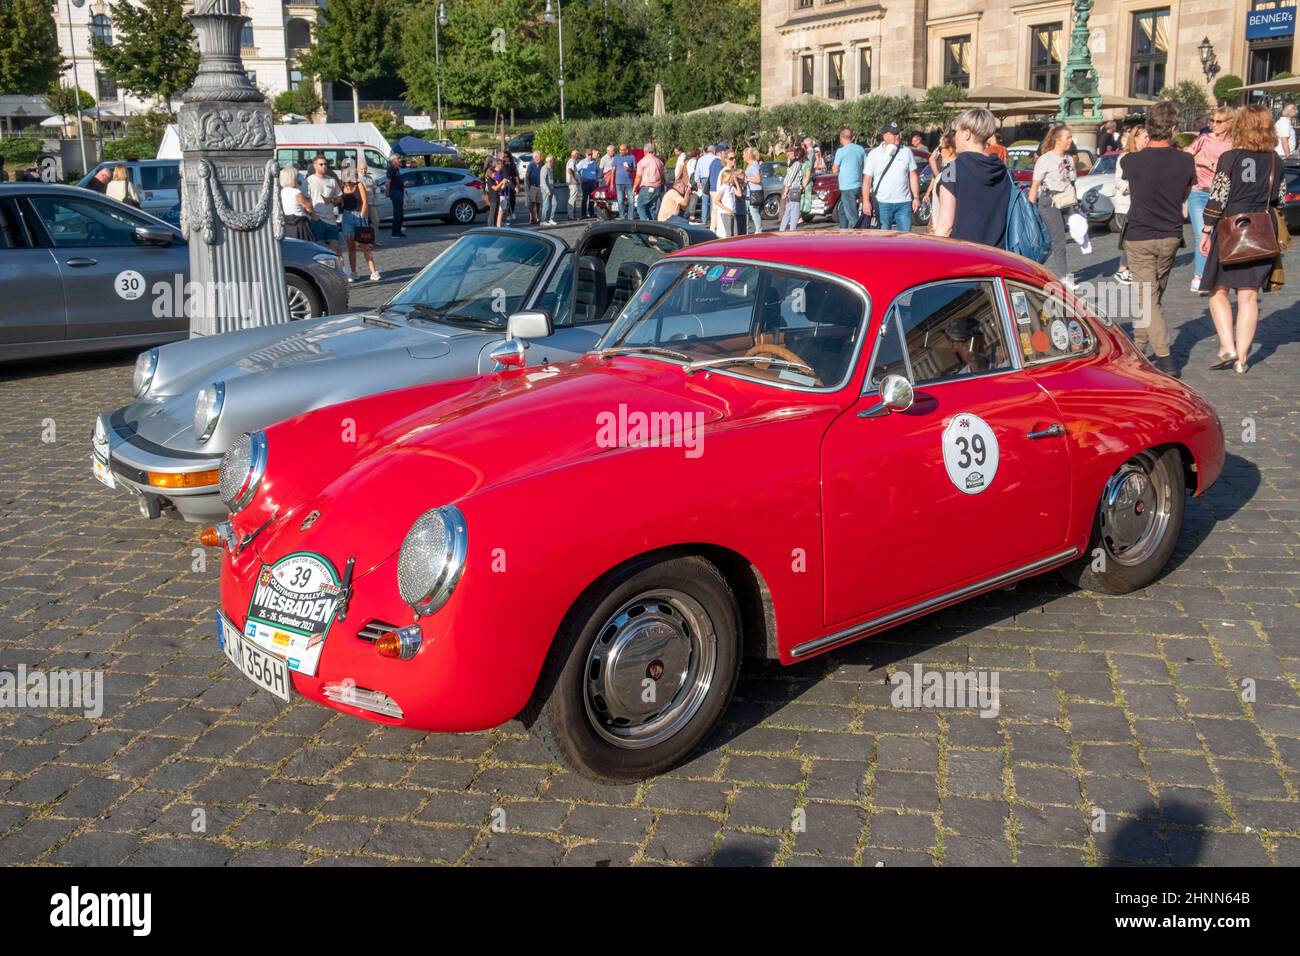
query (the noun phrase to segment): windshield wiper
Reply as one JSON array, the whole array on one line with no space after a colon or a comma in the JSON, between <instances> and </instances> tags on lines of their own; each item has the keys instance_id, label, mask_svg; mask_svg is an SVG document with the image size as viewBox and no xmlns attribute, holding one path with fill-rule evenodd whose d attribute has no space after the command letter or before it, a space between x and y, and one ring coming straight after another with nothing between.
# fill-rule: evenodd
<instances>
[{"instance_id":1,"label":"windshield wiper","mask_svg":"<svg viewBox=\"0 0 1300 956\"><path fill-rule=\"evenodd\" d=\"M751 356L731 356L714 359L694 361L687 365L685 371L690 374L700 369L718 367L728 364L760 364L779 365L783 367L807 372L815 378L817 372L810 366L801 362L795 362L767 355L755 355Z\"/></svg>"},{"instance_id":2,"label":"windshield wiper","mask_svg":"<svg viewBox=\"0 0 1300 956\"><path fill-rule=\"evenodd\" d=\"M597 350L593 353L605 359L616 355L646 353L666 355L683 361L690 364L692 360L690 356L682 352L658 346L646 345L642 346L626 346Z\"/></svg>"},{"instance_id":3,"label":"windshield wiper","mask_svg":"<svg viewBox=\"0 0 1300 956\"><path fill-rule=\"evenodd\" d=\"M407 306L418 318L451 324L471 324L483 329L492 330L499 330L502 326L482 318L465 314L453 312L449 310L440 310L422 303L401 303Z\"/></svg>"}]
</instances>

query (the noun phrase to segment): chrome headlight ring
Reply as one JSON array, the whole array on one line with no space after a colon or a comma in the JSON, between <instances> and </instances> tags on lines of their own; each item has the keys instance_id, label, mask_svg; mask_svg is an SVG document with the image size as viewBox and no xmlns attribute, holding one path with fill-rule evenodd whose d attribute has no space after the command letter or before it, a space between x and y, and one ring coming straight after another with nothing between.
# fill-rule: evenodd
<instances>
[{"instance_id":1,"label":"chrome headlight ring","mask_svg":"<svg viewBox=\"0 0 1300 956\"><path fill-rule=\"evenodd\" d=\"M427 511L414 522L407 534L399 552L397 573L399 594L418 616L426 616L440 609L451 596L463 572L467 554L467 531L464 516L456 506L448 505Z\"/></svg>"},{"instance_id":2,"label":"chrome headlight ring","mask_svg":"<svg viewBox=\"0 0 1300 956\"><path fill-rule=\"evenodd\" d=\"M147 394L157 369L159 350L155 347L138 355L133 375L133 393L136 398L142 398Z\"/></svg>"},{"instance_id":3,"label":"chrome headlight ring","mask_svg":"<svg viewBox=\"0 0 1300 956\"><path fill-rule=\"evenodd\" d=\"M221 499L232 514L242 511L254 498L264 477L268 456L266 434L261 431L242 435L233 443L223 458L219 472L219 490Z\"/></svg>"},{"instance_id":4,"label":"chrome headlight ring","mask_svg":"<svg viewBox=\"0 0 1300 956\"><path fill-rule=\"evenodd\" d=\"M192 425L196 442L202 444L211 438L219 421L224 407L225 391L224 382L216 382L200 391L196 399Z\"/></svg>"}]
</instances>

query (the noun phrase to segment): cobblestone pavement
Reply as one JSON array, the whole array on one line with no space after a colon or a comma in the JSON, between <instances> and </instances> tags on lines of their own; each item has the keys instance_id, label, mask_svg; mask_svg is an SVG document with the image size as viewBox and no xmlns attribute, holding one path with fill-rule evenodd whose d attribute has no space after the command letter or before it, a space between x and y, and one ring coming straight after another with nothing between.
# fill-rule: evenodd
<instances>
[{"instance_id":1,"label":"cobblestone pavement","mask_svg":"<svg viewBox=\"0 0 1300 956\"><path fill-rule=\"evenodd\" d=\"M1074 591L1053 575L999 592L800 666L748 666L723 729L689 766L638 786L596 786L552 764L518 724L472 735L427 735L378 727L304 702L283 710L227 666L212 636L218 570L212 554L196 550L191 526L146 521L91 477L89 437L93 414L128 400L132 354L0 369L0 664L5 669L97 669L105 674L106 707L97 720L69 711L0 709L0 862L62 864L561 864L1300 864L1300 561L1297 297L1294 288L1268 299L1256 365L1247 377L1203 371L1214 349L1204 301L1188 294L1186 253L1167 299L1186 378L1214 401L1226 427L1229 454L1223 476L1204 501L1189 502L1183 536L1167 575L1142 593L1114 598ZM967 711L909 711L890 707L888 674L915 665L998 671L1002 712L991 720ZM378 250L386 281L355 286L354 304L381 302L456 229L418 226ZM1114 240L1100 238L1080 277L1114 271Z\"/></svg>"}]
</instances>

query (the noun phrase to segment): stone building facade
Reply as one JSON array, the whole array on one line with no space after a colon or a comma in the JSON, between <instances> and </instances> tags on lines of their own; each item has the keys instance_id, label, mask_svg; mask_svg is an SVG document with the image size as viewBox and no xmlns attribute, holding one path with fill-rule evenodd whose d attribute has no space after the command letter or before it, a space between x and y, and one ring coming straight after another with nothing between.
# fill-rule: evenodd
<instances>
[{"instance_id":1,"label":"stone building facade","mask_svg":"<svg viewBox=\"0 0 1300 956\"><path fill-rule=\"evenodd\" d=\"M805 93L838 100L899 87L926 88L949 80L970 88L992 84L1057 94L1072 23L1071 0L760 0L762 25L762 104L774 105ZM1300 53L1295 40L1295 0L1096 0L1090 19L1090 46L1102 93L1151 98L1163 87L1186 79L1207 85L1199 47L1208 38L1221 71L1258 83L1284 71L1300 73Z\"/></svg>"}]
</instances>

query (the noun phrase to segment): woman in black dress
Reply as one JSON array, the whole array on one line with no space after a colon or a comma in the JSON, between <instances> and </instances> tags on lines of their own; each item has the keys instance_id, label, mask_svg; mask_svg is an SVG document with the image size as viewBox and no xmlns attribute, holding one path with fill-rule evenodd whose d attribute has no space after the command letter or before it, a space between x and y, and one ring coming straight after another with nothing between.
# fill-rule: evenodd
<instances>
[{"instance_id":1,"label":"woman in black dress","mask_svg":"<svg viewBox=\"0 0 1300 956\"><path fill-rule=\"evenodd\" d=\"M1276 257L1237 264L1220 264L1218 254L1218 228L1222 219L1239 213L1268 211L1284 201L1285 189L1282 163L1275 151L1276 135L1270 110L1255 104L1240 110L1235 121L1232 136L1234 148L1223 153L1218 162L1204 216L1204 229L1200 238L1202 251L1207 257L1200 288L1211 290L1209 309L1219 340L1218 358L1210 367L1219 370L1231 365L1239 375L1247 372L1249 351L1258 323L1260 290L1264 290L1277 263ZM1228 290L1237 291L1236 329ZM1276 231L1276 217L1271 217Z\"/></svg>"}]
</instances>

